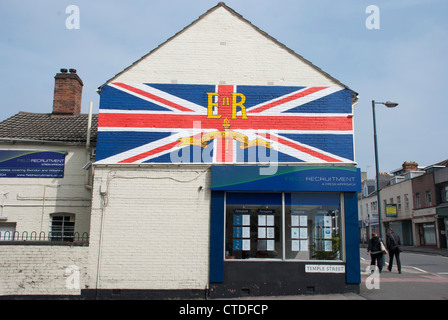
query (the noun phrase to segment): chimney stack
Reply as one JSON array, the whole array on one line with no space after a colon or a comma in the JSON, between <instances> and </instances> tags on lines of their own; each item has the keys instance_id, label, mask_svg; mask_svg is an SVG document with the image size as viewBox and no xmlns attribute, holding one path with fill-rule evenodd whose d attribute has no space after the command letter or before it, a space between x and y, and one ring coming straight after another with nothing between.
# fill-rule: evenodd
<instances>
[{"instance_id":1,"label":"chimney stack","mask_svg":"<svg viewBox=\"0 0 448 320\"><path fill-rule=\"evenodd\" d=\"M418 170L418 163L416 162L409 162L407 161L402 164L403 172L414 171Z\"/></svg>"},{"instance_id":2,"label":"chimney stack","mask_svg":"<svg viewBox=\"0 0 448 320\"><path fill-rule=\"evenodd\" d=\"M81 79L77 74L75 69L60 69L60 73L57 73L55 77L54 97L53 106L53 115L65 115L69 116L74 115L79 115L81 111L82 91L83 83Z\"/></svg>"}]
</instances>

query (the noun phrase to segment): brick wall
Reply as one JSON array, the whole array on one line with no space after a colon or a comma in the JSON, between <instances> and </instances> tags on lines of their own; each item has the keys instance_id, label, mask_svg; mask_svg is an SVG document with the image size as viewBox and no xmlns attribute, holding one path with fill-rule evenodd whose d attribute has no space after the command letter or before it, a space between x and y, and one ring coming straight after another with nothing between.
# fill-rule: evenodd
<instances>
[{"instance_id":1,"label":"brick wall","mask_svg":"<svg viewBox=\"0 0 448 320\"><path fill-rule=\"evenodd\" d=\"M144 166L140 168L120 166L115 168L97 167L95 171L95 179L93 193L89 263L90 288L95 288L99 269L98 285L100 289L122 288L127 289L204 289L208 283L210 204L210 172L208 166L197 166L190 168L175 166Z\"/></svg>"},{"instance_id":2,"label":"brick wall","mask_svg":"<svg viewBox=\"0 0 448 320\"><path fill-rule=\"evenodd\" d=\"M149 54L150 55L134 64L125 72L120 74L114 81L132 83L173 83L208 84L273 85L279 86L286 85L328 86L341 85L321 72L283 46L273 41L264 34L256 30L253 25L237 17L233 13L222 7L218 7L215 11L203 17Z\"/></svg>"},{"instance_id":3,"label":"brick wall","mask_svg":"<svg viewBox=\"0 0 448 320\"><path fill-rule=\"evenodd\" d=\"M81 289L85 289L87 260L88 254L88 247L55 246L41 245L0 245L0 296L31 295L80 295Z\"/></svg>"}]
</instances>

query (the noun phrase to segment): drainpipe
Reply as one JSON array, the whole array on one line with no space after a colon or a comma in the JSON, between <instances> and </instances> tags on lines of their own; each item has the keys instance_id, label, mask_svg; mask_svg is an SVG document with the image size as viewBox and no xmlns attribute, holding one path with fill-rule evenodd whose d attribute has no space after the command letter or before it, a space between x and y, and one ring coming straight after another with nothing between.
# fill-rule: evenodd
<instances>
[{"instance_id":1,"label":"drainpipe","mask_svg":"<svg viewBox=\"0 0 448 320\"><path fill-rule=\"evenodd\" d=\"M90 102L89 106L88 123L87 131L86 148L89 149L90 147L91 132L92 120L92 116L93 102Z\"/></svg>"}]
</instances>

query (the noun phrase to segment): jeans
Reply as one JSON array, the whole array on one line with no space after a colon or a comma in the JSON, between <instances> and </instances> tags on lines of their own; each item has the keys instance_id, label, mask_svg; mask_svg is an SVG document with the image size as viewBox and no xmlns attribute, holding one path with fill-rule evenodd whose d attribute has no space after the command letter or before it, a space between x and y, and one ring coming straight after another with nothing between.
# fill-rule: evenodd
<instances>
[{"instance_id":1,"label":"jeans","mask_svg":"<svg viewBox=\"0 0 448 320\"><path fill-rule=\"evenodd\" d=\"M383 263L383 253L378 253L376 254L371 254L371 266L374 266L377 261L378 268L380 273L382 271Z\"/></svg>"},{"instance_id":2,"label":"jeans","mask_svg":"<svg viewBox=\"0 0 448 320\"><path fill-rule=\"evenodd\" d=\"M389 263L388 270L391 271L393 266L393 260L394 256L395 256L397 264L398 271L401 272L401 268L400 253L399 249L395 249L393 250L389 250Z\"/></svg>"}]
</instances>

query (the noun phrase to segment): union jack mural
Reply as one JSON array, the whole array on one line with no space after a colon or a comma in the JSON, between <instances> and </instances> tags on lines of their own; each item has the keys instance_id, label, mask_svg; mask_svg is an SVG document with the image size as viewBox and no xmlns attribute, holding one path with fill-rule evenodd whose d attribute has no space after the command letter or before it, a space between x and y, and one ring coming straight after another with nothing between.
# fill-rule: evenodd
<instances>
[{"instance_id":1,"label":"union jack mural","mask_svg":"<svg viewBox=\"0 0 448 320\"><path fill-rule=\"evenodd\" d=\"M312 163L353 162L353 129L351 91L340 87L318 87L218 85L158 84L134 84L115 82L103 87L101 93L98 126L97 163L164 163L183 162L206 163L238 163L271 162L275 155L275 162L308 162Z\"/></svg>"}]
</instances>

